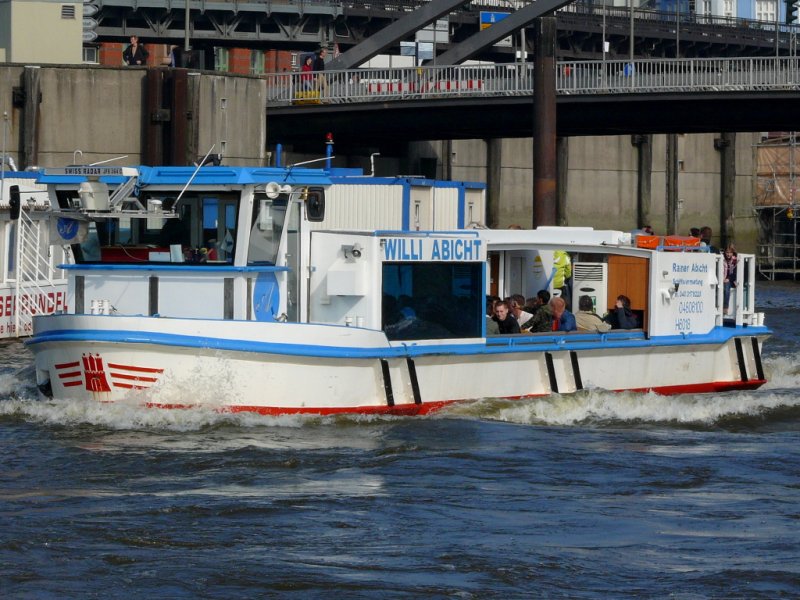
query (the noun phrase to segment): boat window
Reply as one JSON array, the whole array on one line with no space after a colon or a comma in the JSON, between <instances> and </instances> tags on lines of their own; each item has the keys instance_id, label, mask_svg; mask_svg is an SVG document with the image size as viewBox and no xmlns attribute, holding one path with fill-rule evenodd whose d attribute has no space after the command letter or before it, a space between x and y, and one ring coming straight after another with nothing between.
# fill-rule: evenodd
<instances>
[{"instance_id":1,"label":"boat window","mask_svg":"<svg viewBox=\"0 0 800 600\"><path fill-rule=\"evenodd\" d=\"M87 237L81 244L72 246L77 262L106 262L110 263L185 262L201 264L232 264L234 257L238 195L207 195L201 196L186 194L175 206L175 198L161 195L142 195L139 199L143 206L148 206L148 216L141 218L122 216L107 219L97 218L89 224ZM165 216L174 209L179 218L169 218Z\"/></svg>"},{"instance_id":2,"label":"boat window","mask_svg":"<svg viewBox=\"0 0 800 600\"><path fill-rule=\"evenodd\" d=\"M17 226L16 222L8 222L5 227L7 244L6 245L6 253L7 259L5 280L14 280L16 277L16 242Z\"/></svg>"},{"instance_id":3,"label":"boat window","mask_svg":"<svg viewBox=\"0 0 800 600\"><path fill-rule=\"evenodd\" d=\"M481 336L484 311L482 284L483 263L384 263L382 285L383 300L382 311L383 330L390 340L469 338Z\"/></svg>"},{"instance_id":4,"label":"boat window","mask_svg":"<svg viewBox=\"0 0 800 600\"><path fill-rule=\"evenodd\" d=\"M275 264L277 259L277 253L286 215L287 199L283 198L270 199L264 194L256 194L254 200L256 209L254 212L248 251L248 264Z\"/></svg>"}]
</instances>

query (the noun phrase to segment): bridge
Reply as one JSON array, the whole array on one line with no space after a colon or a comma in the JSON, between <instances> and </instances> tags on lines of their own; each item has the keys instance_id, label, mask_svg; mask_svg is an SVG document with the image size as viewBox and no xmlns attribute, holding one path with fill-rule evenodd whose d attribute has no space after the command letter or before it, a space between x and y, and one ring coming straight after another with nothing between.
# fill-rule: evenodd
<instances>
[{"instance_id":1,"label":"bridge","mask_svg":"<svg viewBox=\"0 0 800 600\"><path fill-rule=\"evenodd\" d=\"M334 134L338 150L346 151L379 146L387 148L416 140L532 137L533 130L533 64L473 65L383 69L355 69L325 72L325 83L304 79L302 73L267 74L267 141L317 149L328 131ZM632 61L558 61L555 71L557 118L556 130L559 136L800 130L800 60L796 57L764 58L682 59L640 59Z\"/></svg>"},{"instance_id":2,"label":"bridge","mask_svg":"<svg viewBox=\"0 0 800 600\"><path fill-rule=\"evenodd\" d=\"M200 3L191 3L188 27L185 18L186 3L179 0L94 0L100 9L96 16L98 40L124 42L131 35L138 35L147 43L182 43L188 32L193 48L210 50L214 46L260 48L308 51L323 45L338 45L343 51L357 46L376 35L398 20L428 4L430 0L371 0L367 2L352 0L205 0ZM629 8L585 0L563 6L555 14L558 25L556 56L565 60L602 58L604 39L609 45L607 54L611 58L630 56L632 33L634 57L671 57L760 56L793 54L798 26L780 24L776 40L775 23L691 13L679 14L635 8L632 16ZM466 41L480 31L481 10L506 11L532 4L529 0L478 0L459 4L445 15L449 24L449 38L436 44L445 51ZM516 47L492 45L481 51L481 58L501 62L511 61ZM388 52L397 54L400 46L394 45Z\"/></svg>"}]
</instances>

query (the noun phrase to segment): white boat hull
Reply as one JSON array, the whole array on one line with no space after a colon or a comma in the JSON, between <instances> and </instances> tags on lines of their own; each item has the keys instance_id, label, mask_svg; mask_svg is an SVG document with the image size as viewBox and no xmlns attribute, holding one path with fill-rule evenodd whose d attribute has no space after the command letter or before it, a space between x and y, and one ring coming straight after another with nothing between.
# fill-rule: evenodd
<instances>
[{"instance_id":1,"label":"white boat hull","mask_svg":"<svg viewBox=\"0 0 800 600\"><path fill-rule=\"evenodd\" d=\"M740 328L693 340L647 340L632 334L629 339L596 335L558 336L526 336L517 344L487 344L482 340L450 345L416 345L390 346L382 332L350 327L156 318L62 315L37 319L35 334L28 344L35 354L38 384L55 398L140 403L163 407L207 407L224 411L252 411L266 414L354 412L425 413L455 401L487 397L519 398L592 389L653 391L666 394L754 388L764 383L760 354L761 341L769 334L764 328Z\"/></svg>"}]
</instances>

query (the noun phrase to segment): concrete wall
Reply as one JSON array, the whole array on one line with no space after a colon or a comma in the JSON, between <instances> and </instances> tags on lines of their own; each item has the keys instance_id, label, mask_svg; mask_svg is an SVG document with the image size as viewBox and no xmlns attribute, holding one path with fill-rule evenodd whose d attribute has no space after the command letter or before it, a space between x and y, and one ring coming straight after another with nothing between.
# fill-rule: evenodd
<instances>
[{"instance_id":1,"label":"concrete wall","mask_svg":"<svg viewBox=\"0 0 800 600\"><path fill-rule=\"evenodd\" d=\"M146 141L145 127L149 116L146 109L146 69L138 68L77 67L63 66L22 67L15 65L0 65L0 117L4 111L9 114L8 151L20 168L31 166L54 167L78 162L86 164L123 156L116 165L141 165ZM201 157L215 144L214 152L223 154L225 165L262 165L265 160L266 117L264 83L260 78L197 73L189 77L190 108L183 114L175 115L176 119L188 119L190 133L189 146ZM17 106L12 103L12 88L23 90L26 100ZM32 98L38 93L42 101L34 106Z\"/></svg>"},{"instance_id":2,"label":"concrete wall","mask_svg":"<svg viewBox=\"0 0 800 600\"><path fill-rule=\"evenodd\" d=\"M201 100L198 106L198 116L196 137L198 154L205 155L214 144L214 153L223 153L225 164L240 165L259 165L264 164L266 145L266 92L265 81L256 77L235 77L224 75L204 74L198 77L198 96Z\"/></svg>"},{"instance_id":3,"label":"concrete wall","mask_svg":"<svg viewBox=\"0 0 800 600\"><path fill-rule=\"evenodd\" d=\"M18 63L78 64L82 62L82 50L83 14L82 3L60 2L49 0L15 0L0 3L0 48L5 49L5 60ZM74 18L62 18L62 6L71 6L74 10ZM13 31L29 33L12 35Z\"/></svg>"}]
</instances>

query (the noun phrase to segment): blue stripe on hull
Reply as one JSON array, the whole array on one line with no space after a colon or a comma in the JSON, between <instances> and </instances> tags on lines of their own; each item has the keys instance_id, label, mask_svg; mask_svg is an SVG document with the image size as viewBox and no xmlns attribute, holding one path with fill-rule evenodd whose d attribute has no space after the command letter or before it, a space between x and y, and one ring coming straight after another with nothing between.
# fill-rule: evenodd
<instances>
[{"instance_id":1,"label":"blue stripe on hull","mask_svg":"<svg viewBox=\"0 0 800 600\"><path fill-rule=\"evenodd\" d=\"M627 348L658 348L684 346L721 345L732 338L746 336L767 336L771 331L764 327L748 327L744 328L716 328L710 334L699 336L669 336L647 339L641 333L632 336L633 332L608 334L582 334L571 336L526 336L503 338L489 338L488 343L434 345L409 345L390 347L358 347L326 346L253 341L138 331L71 330L39 332L24 343L31 346L39 344L58 342L97 342L143 344L280 355L362 359L408 357L438 355L464 356L480 354L497 354Z\"/></svg>"}]
</instances>

